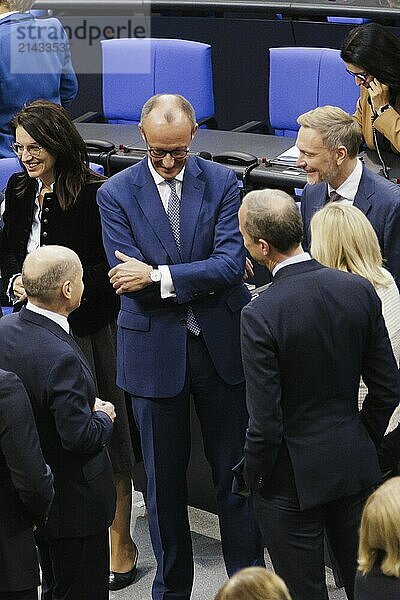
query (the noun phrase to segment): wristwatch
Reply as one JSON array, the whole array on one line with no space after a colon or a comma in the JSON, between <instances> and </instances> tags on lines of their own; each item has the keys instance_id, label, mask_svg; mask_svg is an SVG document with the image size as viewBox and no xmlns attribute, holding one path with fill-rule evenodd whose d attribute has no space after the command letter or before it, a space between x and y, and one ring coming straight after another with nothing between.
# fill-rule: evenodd
<instances>
[{"instance_id":1,"label":"wristwatch","mask_svg":"<svg viewBox=\"0 0 400 600\"><path fill-rule=\"evenodd\" d=\"M149 274L150 278L153 283L159 283L161 280L161 271L158 269L152 268L152 269Z\"/></svg>"},{"instance_id":2,"label":"wristwatch","mask_svg":"<svg viewBox=\"0 0 400 600\"><path fill-rule=\"evenodd\" d=\"M380 115L391 107L389 103L386 104L380 107L377 111L377 115L380 116Z\"/></svg>"}]
</instances>

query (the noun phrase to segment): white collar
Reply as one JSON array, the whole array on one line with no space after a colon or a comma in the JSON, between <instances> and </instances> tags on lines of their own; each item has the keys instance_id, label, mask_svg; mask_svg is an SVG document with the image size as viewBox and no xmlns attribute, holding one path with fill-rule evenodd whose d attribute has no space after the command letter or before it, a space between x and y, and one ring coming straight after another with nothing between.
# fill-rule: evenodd
<instances>
[{"instance_id":1,"label":"white collar","mask_svg":"<svg viewBox=\"0 0 400 600\"><path fill-rule=\"evenodd\" d=\"M353 171L349 176L335 191L341 196L345 199L354 202L355 197L357 193L361 178L362 174L362 165L361 160L357 159L355 167ZM328 183L328 192L329 194L335 189L330 185Z\"/></svg>"},{"instance_id":2,"label":"white collar","mask_svg":"<svg viewBox=\"0 0 400 600\"><path fill-rule=\"evenodd\" d=\"M166 182L165 178L160 175L155 169L149 157L148 156L147 160L150 172L153 178L155 183L157 186L162 183ZM182 168L181 170L174 178L182 183L186 165L186 163L185 163Z\"/></svg>"},{"instance_id":3,"label":"white collar","mask_svg":"<svg viewBox=\"0 0 400 600\"><path fill-rule=\"evenodd\" d=\"M290 257L277 264L274 268L272 272L272 276L276 276L275 275L280 269L289 265L307 261L311 260L311 255L307 252L303 252L303 253Z\"/></svg>"},{"instance_id":4,"label":"white collar","mask_svg":"<svg viewBox=\"0 0 400 600\"><path fill-rule=\"evenodd\" d=\"M58 313L42 308L33 304L32 302L28 301L26 307L26 309L43 316L51 320L56 323L66 331L66 333L69 333L70 329L69 323L67 317Z\"/></svg>"},{"instance_id":5,"label":"white collar","mask_svg":"<svg viewBox=\"0 0 400 600\"><path fill-rule=\"evenodd\" d=\"M14 14L19 14L19 11L11 11L1 14L0 15L0 21Z\"/></svg>"}]
</instances>

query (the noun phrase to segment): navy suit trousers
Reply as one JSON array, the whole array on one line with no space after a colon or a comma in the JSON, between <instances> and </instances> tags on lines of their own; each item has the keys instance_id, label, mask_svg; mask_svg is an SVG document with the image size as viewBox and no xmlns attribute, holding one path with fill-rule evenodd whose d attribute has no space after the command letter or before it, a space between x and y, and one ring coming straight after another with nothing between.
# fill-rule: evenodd
<instances>
[{"instance_id":1,"label":"navy suit trousers","mask_svg":"<svg viewBox=\"0 0 400 600\"><path fill-rule=\"evenodd\" d=\"M157 561L157 572L153 586L153 600L189 600L193 581L193 558L187 510L187 492L186 473L190 452L190 394L193 394L196 411L200 421L206 457L211 467L216 494L223 553L228 576L245 566L264 565L262 538L254 518L250 500L231 493L232 479L231 468L237 464L243 455L244 440L248 419L245 403L244 384L228 385L216 373L202 335L197 337L188 332L188 356L187 373L184 389L177 397L158 399L132 397L134 414L140 431L144 462L148 480L147 503L150 531L153 548Z\"/></svg>"}]
</instances>

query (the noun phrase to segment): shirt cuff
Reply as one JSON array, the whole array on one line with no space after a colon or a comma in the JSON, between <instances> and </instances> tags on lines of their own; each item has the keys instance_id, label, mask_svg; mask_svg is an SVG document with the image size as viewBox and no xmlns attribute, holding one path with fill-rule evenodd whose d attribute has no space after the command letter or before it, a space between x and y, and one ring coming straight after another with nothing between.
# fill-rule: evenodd
<instances>
[{"instance_id":1,"label":"shirt cuff","mask_svg":"<svg viewBox=\"0 0 400 600\"><path fill-rule=\"evenodd\" d=\"M14 281L17 277L21 275L21 273L18 273L9 278L9 283L7 289L6 294L10 301L14 304L18 301L18 299L14 294L13 289L13 285Z\"/></svg>"},{"instance_id":2,"label":"shirt cuff","mask_svg":"<svg viewBox=\"0 0 400 600\"><path fill-rule=\"evenodd\" d=\"M172 279L169 267L165 265L157 266L161 274L160 290L162 299L171 298L175 298L176 296Z\"/></svg>"}]
</instances>

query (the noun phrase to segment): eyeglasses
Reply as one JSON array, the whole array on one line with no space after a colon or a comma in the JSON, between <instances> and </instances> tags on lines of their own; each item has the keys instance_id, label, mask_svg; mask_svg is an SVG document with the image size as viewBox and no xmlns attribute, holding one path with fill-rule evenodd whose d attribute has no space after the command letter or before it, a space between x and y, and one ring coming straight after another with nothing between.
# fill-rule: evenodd
<instances>
[{"instance_id":1,"label":"eyeglasses","mask_svg":"<svg viewBox=\"0 0 400 600\"><path fill-rule=\"evenodd\" d=\"M31 144L27 146L24 146L18 143L14 143L10 146L17 156L22 156L22 155L25 149L32 157L38 158L40 154L43 149L43 147L38 144Z\"/></svg>"},{"instance_id":2,"label":"eyeglasses","mask_svg":"<svg viewBox=\"0 0 400 600\"><path fill-rule=\"evenodd\" d=\"M147 149L151 157L156 159L160 159L165 157L169 154L172 158L177 159L182 159L186 157L189 152L189 148L176 148L170 151L159 148L155 148L153 147L147 146Z\"/></svg>"},{"instance_id":3,"label":"eyeglasses","mask_svg":"<svg viewBox=\"0 0 400 600\"><path fill-rule=\"evenodd\" d=\"M355 77L359 79L364 82L366 82L369 76L368 73L364 72L353 72L346 68L346 71L350 76Z\"/></svg>"}]
</instances>

